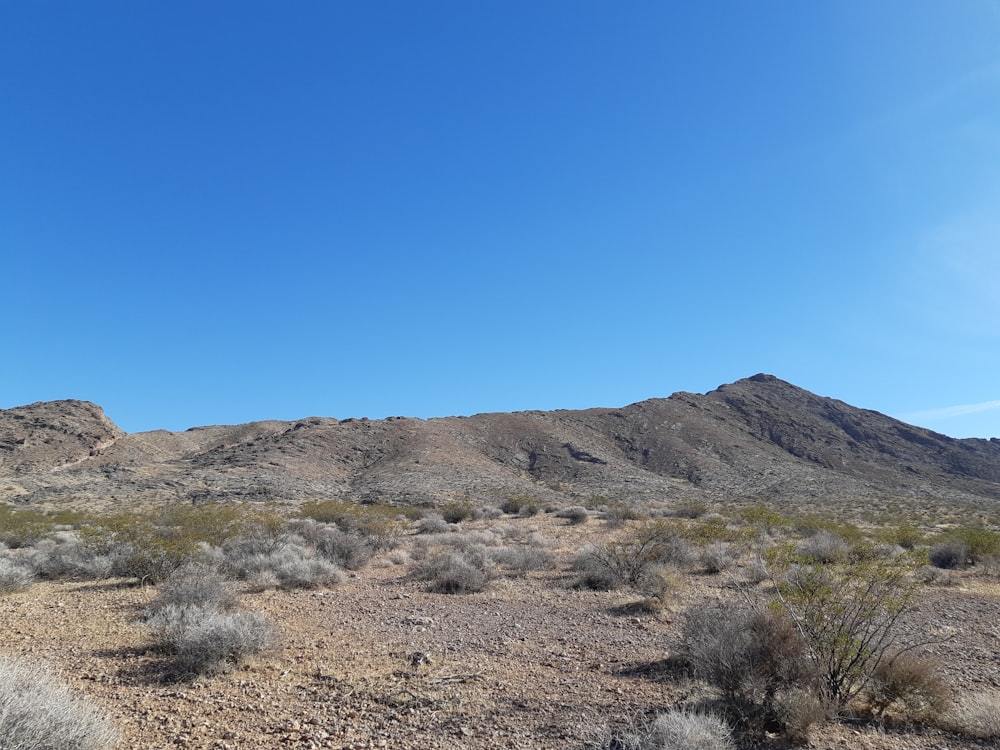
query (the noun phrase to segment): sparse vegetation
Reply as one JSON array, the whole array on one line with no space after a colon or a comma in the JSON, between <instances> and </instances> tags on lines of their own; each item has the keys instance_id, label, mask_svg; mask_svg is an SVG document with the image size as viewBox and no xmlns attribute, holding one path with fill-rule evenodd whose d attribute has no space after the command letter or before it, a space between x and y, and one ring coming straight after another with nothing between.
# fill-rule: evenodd
<instances>
[{"instance_id":1,"label":"sparse vegetation","mask_svg":"<svg viewBox=\"0 0 1000 750\"><path fill-rule=\"evenodd\" d=\"M589 513L587 509L582 506L572 506L560 510L555 513L556 517L567 520L572 525L580 525L586 523L589 519Z\"/></svg>"},{"instance_id":2,"label":"sparse vegetation","mask_svg":"<svg viewBox=\"0 0 1000 750\"><path fill-rule=\"evenodd\" d=\"M671 708L648 719L639 717L623 728L603 730L586 746L592 750L729 750L735 747L731 730L723 718L709 711L700 711L684 708Z\"/></svg>"},{"instance_id":3,"label":"sparse vegetation","mask_svg":"<svg viewBox=\"0 0 1000 750\"><path fill-rule=\"evenodd\" d=\"M118 745L119 737L117 730L96 708L54 677L50 671L39 665L0 656L0 746L5 750L110 750Z\"/></svg>"}]
</instances>

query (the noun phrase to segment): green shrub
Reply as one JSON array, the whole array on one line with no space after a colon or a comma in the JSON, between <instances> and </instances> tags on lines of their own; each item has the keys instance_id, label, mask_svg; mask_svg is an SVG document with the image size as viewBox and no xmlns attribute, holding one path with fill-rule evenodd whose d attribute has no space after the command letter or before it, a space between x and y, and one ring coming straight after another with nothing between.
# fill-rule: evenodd
<instances>
[{"instance_id":1,"label":"green shrub","mask_svg":"<svg viewBox=\"0 0 1000 750\"><path fill-rule=\"evenodd\" d=\"M104 715L86 701L75 694L43 667L23 661L2 657L0 661L0 746L5 750L109 750L118 745L119 736L117 731Z\"/></svg>"},{"instance_id":2,"label":"green shrub","mask_svg":"<svg viewBox=\"0 0 1000 750\"><path fill-rule=\"evenodd\" d=\"M512 495L503 501L500 507L503 512L510 515L517 515L521 517L535 516L540 511L541 507L538 500L529 496L523 495Z\"/></svg>"},{"instance_id":3,"label":"green shrub","mask_svg":"<svg viewBox=\"0 0 1000 750\"><path fill-rule=\"evenodd\" d=\"M775 580L777 592L774 607L792 620L805 639L811 659L821 672L822 688L839 709L844 707L866 687L883 660L897 650L896 629L900 618L912 599L916 584L907 566L896 560L860 562L842 566L820 565L792 565L785 567Z\"/></svg>"},{"instance_id":4,"label":"green shrub","mask_svg":"<svg viewBox=\"0 0 1000 750\"><path fill-rule=\"evenodd\" d=\"M473 513L473 506L467 502L454 501L444 504L441 508L441 515L444 521L453 524L457 524L469 518Z\"/></svg>"},{"instance_id":5,"label":"green shrub","mask_svg":"<svg viewBox=\"0 0 1000 750\"><path fill-rule=\"evenodd\" d=\"M982 527L968 526L954 529L946 533L943 541L957 541L965 544L968 550L969 559L972 564L977 564L985 557L1000 555L1000 533Z\"/></svg>"},{"instance_id":6,"label":"green shrub","mask_svg":"<svg viewBox=\"0 0 1000 750\"><path fill-rule=\"evenodd\" d=\"M924 541L924 534L914 525L906 522L902 522L891 527L880 529L876 535L879 540L889 544L897 545L907 550L912 550Z\"/></svg>"},{"instance_id":7,"label":"green shrub","mask_svg":"<svg viewBox=\"0 0 1000 750\"><path fill-rule=\"evenodd\" d=\"M404 532L405 522L418 519L422 513L419 509L372 504L360 504L343 501L319 501L304 504L299 511L300 517L313 519L322 523L332 523L345 532L357 534L365 538L375 551L389 550L398 546Z\"/></svg>"}]
</instances>

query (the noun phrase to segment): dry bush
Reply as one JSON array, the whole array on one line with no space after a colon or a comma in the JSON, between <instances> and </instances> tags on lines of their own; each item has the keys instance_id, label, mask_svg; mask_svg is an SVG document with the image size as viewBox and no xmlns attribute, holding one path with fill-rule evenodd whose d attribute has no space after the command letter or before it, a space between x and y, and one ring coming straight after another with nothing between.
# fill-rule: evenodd
<instances>
[{"instance_id":1,"label":"dry bush","mask_svg":"<svg viewBox=\"0 0 1000 750\"><path fill-rule=\"evenodd\" d=\"M850 547L840 536L825 530L820 530L800 544L798 548L798 554L810 562L822 564L830 564L845 561L850 553Z\"/></svg>"},{"instance_id":2,"label":"dry bush","mask_svg":"<svg viewBox=\"0 0 1000 750\"><path fill-rule=\"evenodd\" d=\"M0 593L11 593L23 590L30 586L35 578L34 572L29 568L8 557L0 557Z\"/></svg>"},{"instance_id":3,"label":"dry bush","mask_svg":"<svg viewBox=\"0 0 1000 750\"><path fill-rule=\"evenodd\" d=\"M933 545L928 553L931 564L935 567L943 569L954 569L963 568L967 565L970 553L968 546L963 540L947 540Z\"/></svg>"},{"instance_id":4,"label":"dry bush","mask_svg":"<svg viewBox=\"0 0 1000 750\"><path fill-rule=\"evenodd\" d=\"M717 541L709 544L702 549L700 557L702 566L706 573L713 574L718 574L732 567L738 558L739 550L727 542Z\"/></svg>"},{"instance_id":5,"label":"dry bush","mask_svg":"<svg viewBox=\"0 0 1000 750\"><path fill-rule=\"evenodd\" d=\"M263 614L252 612L215 612L201 611L200 615L193 617L181 627L170 630L171 636L169 646L175 656L174 667L180 675L197 675L224 672L241 663L248 657L259 653L271 647L274 641L274 629Z\"/></svg>"},{"instance_id":6,"label":"dry bush","mask_svg":"<svg viewBox=\"0 0 1000 750\"><path fill-rule=\"evenodd\" d=\"M416 527L417 534L438 534L458 531L458 527L454 524L447 521L437 513L430 513L418 521Z\"/></svg>"},{"instance_id":7,"label":"dry bush","mask_svg":"<svg viewBox=\"0 0 1000 750\"><path fill-rule=\"evenodd\" d=\"M961 696L938 722L941 727L955 734L980 740L1000 740L1000 713L997 709L1000 704L1000 691L971 693Z\"/></svg>"},{"instance_id":8,"label":"dry bush","mask_svg":"<svg viewBox=\"0 0 1000 750\"><path fill-rule=\"evenodd\" d=\"M4 750L109 750L119 744L118 731L97 709L75 694L41 666L7 658L0 658L0 747Z\"/></svg>"},{"instance_id":9,"label":"dry bush","mask_svg":"<svg viewBox=\"0 0 1000 750\"><path fill-rule=\"evenodd\" d=\"M650 718L640 717L633 718L627 726L615 729L606 728L598 731L586 746L590 750L730 750L735 747L731 729L722 718L713 713L682 708L671 708Z\"/></svg>"},{"instance_id":10,"label":"dry bush","mask_svg":"<svg viewBox=\"0 0 1000 750\"><path fill-rule=\"evenodd\" d=\"M883 659L876 668L866 692L870 706L876 714L882 715L891 708L914 720L927 721L941 716L949 706L951 693L949 685L940 677L938 664L908 652L902 652Z\"/></svg>"},{"instance_id":11,"label":"dry bush","mask_svg":"<svg viewBox=\"0 0 1000 750\"><path fill-rule=\"evenodd\" d=\"M38 542L30 552L27 559L38 577L49 580L69 579L98 580L109 577L112 573L112 557L97 553L84 543L76 533L63 532L55 538L44 539Z\"/></svg>"},{"instance_id":12,"label":"dry bush","mask_svg":"<svg viewBox=\"0 0 1000 750\"><path fill-rule=\"evenodd\" d=\"M584 548L574 560L573 569L581 574L575 585L582 588L592 588L596 590L611 590L626 585L636 586L651 567L661 565L683 566L690 564L694 556L693 546L688 541L682 538L673 524L662 520L643 522L618 540Z\"/></svg>"},{"instance_id":13,"label":"dry bush","mask_svg":"<svg viewBox=\"0 0 1000 750\"><path fill-rule=\"evenodd\" d=\"M376 551L368 540L355 533L345 532L335 526L313 522L308 522L296 529L306 542L324 559L341 568L349 570L360 570L370 562Z\"/></svg>"},{"instance_id":14,"label":"dry bush","mask_svg":"<svg viewBox=\"0 0 1000 750\"><path fill-rule=\"evenodd\" d=\"M554 556L546 550L539 547L501 547L491 551L491 557L499 565L503 567L508 574L517 577L523 576L532 571L550 569L554 561Z\"/></svg>"},{"instance_id":15,"label":"dry bush","mask_svg":"<svg viewBox=\"0 0 1000 750\"><path fill-rule=\"evenodd\" d=\"M717 690L728 707L756 730L775 717L775 699L779 692L811 685L815 682L815 669L808 657L807 644L790 618L775 612L710 603L687 610L682 635L682 650L689 660L695 674Z\"/></svg>"},{"instance_id":16,"label":"dry bush","mask_svg":"<svg viewBox=\"0 0 1000 750\"><path fill-rule=\"evenodd\" d=\"M147 610L147 617L155 617L158 612L170 607L223 611L233 609L237 603L235 597L223 578L213 569L198 565L190 565L177 569L159 588L159 596L151 602Z\"/></svg>"},{"instance_id":17,"label":"dry bush","mask_svg":"<svg viewBox=\"0 0 1000 750\"><path fill-rule=\"evenodd\" d=\"M782 726L786 737L794 744L807 744L813 727L831 719L836 714L836 706L827 698L813 690L797 687L777 694L774 703L775 716Z\"/></svg>"},{"instance_id":18,"label":"dry bush","mask_svg":"<svg viewBox=\"0 0 1000 750\"><path fill-rule=\"evenodd\" d=\"M456 594L472 593L484 590L494 575L494 565L488 552L483 548L469 548L464 550L452 549L437 550L416 561L410 571L410 576L416 580L427 583L427 589L433 593Z\"/></svg>"},{"instance_id":19,"label":"dry bush","mask_svg":"<svg viewBox=\"0 0 1000 750\"><path fill-rule=\"evenodd\" d=\"M572 506L560 510L555 513L556 518L564 519L568 521L570 525L581 525L585 523L589 520L589 512L584 506Z\"/></svg>"},{"instance_id":20,"label":"dry bush","mask_svg":"<svg viewBox=\"0 0 1000 750\"><path fill-rule=\"evenodd\" d=\"M232 549L227 550L226 570L236 578L249 581L260 590L271 587L291 589L328 587L338 584L343 580L343 573L334 563L315 555L302 545L289 542L280 549L270 553L246 553Z\"/></svg>"},{"instance_id":21,"label":"dry bush","mask_svg":"<svg viewBox=\"0 0 1000 750\"><path fill-rule=\"evenodd\" d=\"M650 735L645 746L652 750L724 750L734 747L731 729L722 718L712 713L681 709L672 709L657 715L652 724Z\"/></svg>"}]
</instances>

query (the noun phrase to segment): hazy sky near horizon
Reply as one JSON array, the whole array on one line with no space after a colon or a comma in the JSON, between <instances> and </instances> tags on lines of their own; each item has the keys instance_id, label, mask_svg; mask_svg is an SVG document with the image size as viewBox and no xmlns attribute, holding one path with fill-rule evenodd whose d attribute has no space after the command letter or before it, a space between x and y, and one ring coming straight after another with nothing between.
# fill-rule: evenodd
<instances>
[{"instance_id":1,"label":"hazy sky near horizon","mask_svg":"<svg viewBox=\"0 0 1000 750\"><path fill-rule=\"evenodd\" d=\"M0 269L5 301L0 336L0 408L65 397L95 401L126 431L305 417L442 416L490 411L617 406L682 390L701 392L758 372L958 437L1000 437L1000 7L998 0L659 1L529 0L317 1L0 0Z\"/></svg>"}]
</instances>

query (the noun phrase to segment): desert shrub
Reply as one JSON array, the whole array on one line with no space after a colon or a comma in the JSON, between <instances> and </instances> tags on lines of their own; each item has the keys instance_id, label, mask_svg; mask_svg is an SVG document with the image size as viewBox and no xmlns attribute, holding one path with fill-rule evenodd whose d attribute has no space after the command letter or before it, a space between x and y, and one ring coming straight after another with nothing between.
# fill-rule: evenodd
<instances>
[{"instance_id":1,"label":"desert shrub","mask_svg":"<svg viewBox=\"0 0 1000 750\"><path fill-rule=\"evenodd\" d=\"M911 719L926 721L941 716L950 704L950 688L940 675L936 664L909 652L902 652L887 657L878 663L866 692L871 709L878 715L883 715L891 707Z\"/></svg>"},{"instance_id":2,"label":"desert shrub","mask_svg":"<svg viewBox=\"0 0 1000 750\"><path fill-rule=\"evenodd\" d=\"M516 515L523 518L537 515L542 509L541 503L535 498L524 495L512 495L502 502L500 506L501 510L506 514L511 515Z\"/></svg>"},{"instance_id":3,"label":"desert shrub","mask_svg":"<svg viewBox=\"0 0 1000 750\"><path fill-rule=\"evenodd\" d=\"M112 558L105 554L99 554L83 543L75 533L62 533L56 538L41 539L30 551L26 558L38 577L46 580L70 579L97 580L109 577L112 573Z\"/></svg>"},{"instance_id":4,"label":"desert shrub","mask_svg":"<svg viewBox=\"0 0 1000 750\"><path fill-rule=\"evenodd\" d=\"M646 598L640 604L647 612L658 612L667 607L684 585L680 570L673 565L651 565L645 570L636 587Z\"/></svg>"},{"instance_id":5,"label":"desert shrub","mask_svg":"<svg viewBox=\"0 0 1000 750\"><path fill-rule=\"evenodd\" d=\"M1000 555L1000 533L978 526L967 526L949 530L941 543L952 542L961 542L966 546L969 562L976 564L985 557L996 555Z\"/></svg>"},{"instance_id":6,"label":"desert shrub","mask_svg":"<svg viewBox=\"0 0 1000 750\"><path fill-rule=\"evenodd\" d=\"M773 509L763 504L758 504L739 509L737 514L746 524L757 529L759 533L770 534L774 533L777 529L790 525L791 521Z\"/></svg>"},{"instance_id":7,"label":"desert shrub","mask_svg":"<svg viewBox=\"0 0 1000 750\"><path fill-rule=\"evenodd\" d=\"M416 529L417 534L439 534L457 531L458 529L456 525L447 521L440 515L436 513L430 513L422 518L417 522Z\"/></svg>"},{"instance_id":8,"label":"desert shrub","mask_svg":"<svg viewBox=\"0 0 1000 750\"><path fill-rule=\"evenodd\" d=\"M716 689L728 706L745 721L759 728L775 717L775 699L780 691L810 684L816 674L808 657L807 644L791 619L780 613L746 607L740 608L709 603L686 612L682 635L682 650L689 660L695 675Z\"/></svg>"},{"instance_id":9,"label":"desert shrub","mask_svg":"<svg viewBox=\"0 0 1000 750\"><path fill-rule=\"evenodd\" d=\"M609 590L625 585L636 585L652 565L688 565L693 559L692 545L680 536L675 526L663 520L644 522L618 540L586 548L578 554L573 564L573 569L581 574L576 586L604 590Z\"/></svg>"},{"instance_id":10,"label":"desert shrub","mask_svg":"<svg viewBox=\"0 0 1000 750\"><path fill-rule=\"evenodd\" d=\"M636 520L640 520L646 516L638 509L621 502L612 502L605 505L598 506L598 509L606 525L611 528L619 528L625 525L626 521Z\"/></svg>"},{"instance_id":11,"label":"desert shrub","mask_svg":"<svg viewBox=\"0 0 1000 750\"><path fill-rule=\"evenodd\" d=\"M735 747L730 728L722 718L713 713L680 708L671 708L652 717L635 717L624 727L599 730L591 741L586 744L587 750L729 750Z\"/></svg>"},{"instance_id":12,"label":"desert shrub","mask_svg":"<svg viewBox=\"0 0 1000 750\"><path fill-rule=\"evenodd\" d=\"M324 524L310 523L299 530L304 536L305 541L324 559L342 568L349 570L360 570L368 564L376 552L369 540L354 533L345 532L334 526Z\"/></svg>"},{"instance_id":13,"label":"desert shrub","mask_svg":"<svg viewBox=\"0 0 1000 750\"><path fill-rule=\"evenodd\" d=\"M731 729L721 717L713 713L682 709L671 709L656 716L652 723L650 734L644 746L652 750L724 750L734 747Z\"/></svg>"},{"instance_id":14,"label":"desert shrub","mask_svg":"<svg viewBox=\"0 0 1000 750\"><path fill-rule=\"evenodd\" d=\"M109 558L112 575L153 583L164 580L176 569L197 559L205 545L224 546L236 539L252 540L258 547L277 544L284 521L278 514L265 508L249 509L236 503L207 503L199 505L178 505L153 513L130 513L98 518L80 530L82 538L92 556Z\"/></svg>"},{"instance_id":15,"label":"desert shrub","mask_svg":"<svg viewBox=\"0 0 1000 750\"><path fill-rule=\"evenodd\" d=\"M448 523L457 524L471 517L473 513L473 507L469 502L454 501L445 504L441 506L441 517Z\"/></svg>"},{"instance_id":16,"label":"desert shrub","mask_svg":"<svg viewBox=\"0 0 1000 750\"><path fill-rule=\"evenodd\" d=\"M33 545L50 531L54 522L52 518L32 509L23 509L12 508L6 505L0 505L0 542L10 548L18 548L29 547Z\"/></svg>"},{"instance_id":17,"label":"desert shrub","mask_svg":"<svg viewBox=\"0 0 1000 750\"><path fill-rule=\"evenodd\" d=\"M793 743L807 745L812 727L827 721L836 713L836 707L825 695L804 687L794 687L776 694L774 705L774 713L783 730L784 735Z\"/></svg>"},{"instance_id":18,"label":"desert shrub","mask_svg":"<svg viewBox=\"0 0 1000 750\"><path fill-rule=\"evenodd\" d=\"M956 734L980 740L1000 740L1000 712L996 711L1000 703L1000 692L987 692L972 692L960 696L947 713L939 720L939 724L946 730Z\"/></svg>"},{"instance_id":19,"label":"desert shrub","mask_svg":"<svg viewBox=\"0 0 1000 750\"><path fill-rule=\"evenodd\" d=\"M726 542L717 541L711 543L701 550L700 558L704 571L710 574L717 574L727 570L734 565L739 554L738 550Z\"/></svg>"},{"instance_id":20,"label":"desert shrub","mask_svg":"<svg viewBox=\"0 0 1000 750\"><path fill-rule=\"evenodd\" d=\"M186 608L195 608L204 610L225 611L235 607L236 599L223 577L213 569L193 564L176 569L159 587L159 595L148 607L147 612L150 617L155 617L156 613L169 607Z\"/></svg>"},{"instance_id":21,"label":"desert shrub","mask_svg":"<svg viewBox=\"0 0 1000 750\"><path fill-rule=\"evenodd\" d=\"M222 612L194 607L169 606L161 609L149 624L156 629L160 646L173 656L172 666L178 676L185 677L224 672L239 664L249 657L267 649L274 643L274 629L265 616L254 612Z\"/></svg>"},{"instance_id":22,"label":"desert shrub","mask_svg":"<svg viewBox=\"0 0 1000 750\"><path fill-rule=\"evenodd\" d=\"M249 581L259 589L274 587L289 589L303 588L305 589L337 585L344 579L341 570L333 563L321 557L317 557L304 547L298 544L286 543L282 548L271 553L255 553L238 556L232 555L228 557L228 571L236 578Z\"/></svg>"},{"instance_id":23,"label":"desert shrub","mask_svg":"<svg viewBox=\"0 0 1000 750\"><path fill-rule=\"evenodd\" d=\"M943 541L933 545L929 550L928 555L931 563L934 567L944 569L955 569L965 567L970 557L968 545L962 540L955 539Z\"/></svg>"},{"instance_id":24,"label":"desert shrub","mask_svg":"<svg viewBox=\"0 0 1000 750\"><path fill-rule=\"evenodd\" d=\"M376 552L397 548L400 544L404 531L404 525L407 521L419 518L421 514L420 509L373 504L360 504L343 501L320 501L304 504L300 509L300 516L321 522L334 524L342 531L356 534L364 538Z\"/></svg>"},{"instance_id":25,"label":"desert shrub","mask_svg":"<svg viewBox=\"0 0 1000 750\"><path fill-rule=\"evenodd\" d=\"M908 550L912 550L923 542L924 538L924 534L917 527L910 523L902 522L893 526L881 529L877 532L877 538L886 543L900 546L904 549Z\"/></svg>"},{"instance_id":26,"label":"desert shrub","mask_svg":"<svg viewBox=\"0 0 1000 750\"><path fill-rule=\"evenodd\" d=\"M553 561L553 555L546 550L538 547L501 547L491 551L491 557L498 565L502 566L509 575L518 576L523 576L532 571L551 568Z\"/></svg>"},{"instance_id":27,"label":"desert shrub","mask_svg":"<svg viewBox=\"0 0 1000 750\"><path fill-rule=\"evenodd\" d=\"M572 506L560 510L555 513L555 517L567 520L570 525L580 525L586 523L589 519L589 513L587 509L581 506Z\"/></svg>"},{"instance_id":28,"label":"desert shrub","mask_svg":"<svg viewBox=\"0 0 1000 750\"><path fill-rule=\"evenodd\" d=\"M98 710L59 681L47 670L40 666L22 661L0 657L0 746L5 750L108 750L118 745L119 737L116 729Z\"/></svg>"},{"instance_id":29,"label":"desert shrub","mask_svg":"<svg viewBox=\"0 0 1000 750\"><path fill-rule=\"evenodd\" d=\"M847 543L838 535L825 530L819 530L798 546L798 554L810 562L825 564L841 562L847 559L850 549Z\"/></svg>"},{"instance_id":30,"label":"desert shrub","mask_svg":"<svg viewBox=\"0 0 1000 750\"><path fill-rule=\"evenodd\" d=\"M670 514L675 517L690 519L696 519L700 518L706 514L708 510L708 504L701 500L687 500L679 503L673 508Z\"/></svg>"},{"instance_id":31,"label":"desert shrub","mask_svg":"<svg viewBox=\"0 0 1000 750\"><path fill-rule=\"evenodd\" d=\"M428 591L447 594L461 594L481 591L486 588L493 575L494 567L489 555L483 548L477 549L470 548L465 550L449 549L438 550L415 562L409 575L416 580L426 582Z\"/></svg>"},{"instance_id":32,"label":"desert shrub","mask_svg":"<svg viewBox=\"0 0 1000 750\"><path fill-rule=\"evenodd\" d=\"M0 593L11 593L23 590L30 586L35 579L34 573L31 569L8 557L0 556Z\"/></svg>"},{"instance_id":33,"label":"desert shrub","mask_svg":"<svg viewBox=\"0 0 1000 750\"><path fill-rule=\"evenodd\" d=\"M844 707L867 686L879 664L897 650L896 629L899 620L911 601L916 584L905 565L898 561L866 561L842 566L816 565L790 565L775 579L777 594L775 606L793 621L804 637L812 661L820 671L823 690L839 709Z\"/></svg>"}]
</instances>

